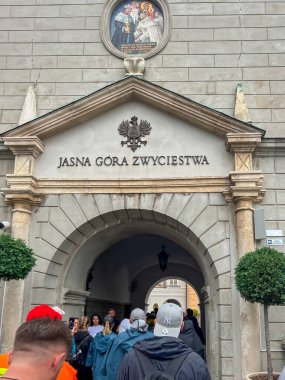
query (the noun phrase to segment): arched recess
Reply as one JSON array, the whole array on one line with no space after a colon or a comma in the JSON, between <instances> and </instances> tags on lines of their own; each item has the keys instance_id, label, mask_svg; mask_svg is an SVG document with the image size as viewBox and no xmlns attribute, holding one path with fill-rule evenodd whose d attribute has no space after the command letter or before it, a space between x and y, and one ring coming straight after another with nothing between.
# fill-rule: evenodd
<instances>
[{"instance_id":1,"label":"arched recess","mask_svg":"<svg viewBox=\"0 0 285 380\"><path fill-rule=\"evenodd\" d=\"M230 272L228 207L220 194L197 193L193 194L139 194L133 195L119 194L115 195L109 194L65 194L46 199L35 214L34 225L37 235L35 251L40 258L45 251L45 270L41 274L35 273L31 303L41 303L36 294L42 294L41 289L45 289L47 303L62 305L64 309L70 311L83 309L88 292L86 292L86 280L89 272L96 259L110 247L121 240L137 234L152 234L164 237L176 243L191 255L198 265L203 277L201 296L205 303L207 319L207 332L209 356L208 361L213 378L219 378L220 368L220 343L219 308L221 297L231 306L229 278ZM150 268L142 265L141 269L132 274L131 282ZM181 265L180 272L174 275L185 277L181 272L188 269Z\"/></svg>"},{"instance_id":2,"label":"arched recess","mask_svg":"<svg viewBox=\"0 0 285 380\"><path fill-rule=\"evenodd\" d=\"M172 276L166 275L168 276L163 276L158 280L154 283L152 285L148 290L145 297L145 304L149 304L148 300L152 292L159 283L172 279L176 279L185 282L185 284L190 285L193 289L196 294L197 298L200 299L199 289L198 291L195 287L195 286L192 281L190 281L180 276ZM164 302L168 301L169 300L165 300ZM192 278L192 274L191 272L191 276ZM163 293L163 289L162 287L162 291ZM203 282L204 284L204 281Z\"/></svg>"}]
</instances>

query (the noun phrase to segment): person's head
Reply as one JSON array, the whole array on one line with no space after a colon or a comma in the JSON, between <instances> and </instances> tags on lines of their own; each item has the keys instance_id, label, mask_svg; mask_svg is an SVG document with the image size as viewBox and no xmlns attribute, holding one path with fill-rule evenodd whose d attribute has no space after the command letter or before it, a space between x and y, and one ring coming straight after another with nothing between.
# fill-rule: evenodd
<instances>
[{"instance_id":1,"label":"person's head","mask_svg":"<svg viewBox=\"0 0 285 380\"><path fill-rule=\"evenodd\" d=\"M146 316L145 312L141 309L140 308L136 308L134 309L133 309L130 315L130 323L132 323L137 320L144 320L144 321L146 320Z\"/></svg>"},{"instance_id":2,"label":"person's head","mask_svg":"<svg viewBox=\"0 0 285 380\"><path fill-rule=\"evenodd\" d=\"M178 337L181 329L183 326L183 312L182 308L175 304L171 303L164 303L158 310L156 317L156 321L154 329L154 336L167 336Z\"/></svg>"},{"instance_id":3,"label":"person's head","mask_svg":"<svg viewBox=\"0 0 285 380\"><path fill-rule=\"evenodd\" d=\"M101 318L98 314L94 313L91 318L90 322L90 326L97 326L102 324Z\"/></svg>"},{"instance_id":4,"label":"person's head","mask_svg":"<svg viewBox=\"0 0 285 380\"><path fill-rule=\"evenodd\" d=\"M46 318L58 320L62 320L62 315L63 315L53 308L47 305L43 304L41 305L35 306L34 308L30 310L28 314L27 313L26 321L29 321L40 318Z\"/></svg>"},{"instance_id":5,"label":"person's head","mask_svg":"<svg viewBox=\"0 0 285 380\"><path fill-rule=\"evenodd\" d=\"M136 308L132 310L130 317L131 329L134 329L143 332L147 331L148 326L146 322L146 316L145 312L141 309L140 308Z\"/></svg>"},{"instance_id":6,"label":"person's head","mask_svg":"<svg viewBox=\"0 0 285 380\"><path fill-rule=\"evenodd\" d=\"M82 316L84 317L80 317L78 321L78 331L87 331L89 324L89 317L87 316Z\"/></svg>"},{"instance_id":7,"label":"person's head","mask_svg":"<svg viewBox=\"0 0 285 380\"><path fill-rule=\"evenodd\" d=\"M123 8L123 13L127 15L129 15L131 13L132 9L132 7L128 4L129 5L125 5Z\"/></svg>"},{"instance_id":8,"label":"person's head","mask_svg":"<svg viewBox=\"0 0 285 380\"><path fill-rule=\"evenodd\" d=\"M104 317L103 322L103 327L104 327L103 331L103 335L109 335L112 331L112 329L114 325L114 318L109 315L108 315Z\"/></svg>"},{"instance_id":9,"label":"person's head","mask_svg":"<svg viewBox=\"0 0 285 380\"><path fill-rule=\"evenodd\" d=\"M136 1L131 1L131 6L134 10L135 9L139 8L139 3Z\"/></svg>"},{"instance_id":10,"label":"person's head","mask_svg":"<svg viewBox=\"0 0 285 380\"><path fill-rule=\"evenodd\" d=\"M148 11L150 8L151 4L148 2L143 2L141 6L144 11Z\"/></svg>"},{"instance_id":11,"label":"person's head","mask_svg":"<svg viewBox=\"0 0 285 380\"><path fill-rule=\"evenodd\" d=\"M193 315L193 310L189 308L187 308L186 312L188 317L192 317Z\"/></svg>"},{"instance_id":12,"label":"person's head","mask_svg":"<svg viewBox=\"0 0 285 380\"><path fill-rule=\"evenodd\" d=\"M70 331L66 325L62 321L45 317L45 318L32 319L22 324L18 329L15 337L13 350L9 355L9 368L7 374L10 372L19 370L24 367L36 368L40 372L44 373L43 379L56 379L62 365L71 350L71 336Z\"/></svg>"},{"instance_id":13,"label":"person's head","mask_svg":"<svg viewBox=\"0 0 285 380\"><path fill-rule=\"evenodd\" d=\"M77 332L78 330L79 320L80 319L76 317L74 318L73 327L73 332Z\"/></svg>"},{"instance_id":14,"label":"person's head","mask_svg":"<svg viewBox=\"0 0 285 380\"><path fill-rule=\"evenodd\" d=\"M116 314L116 310L114 308L110 308L108 312L108 315L113 318L115 318Z\"/></svg>"}]
</instances>

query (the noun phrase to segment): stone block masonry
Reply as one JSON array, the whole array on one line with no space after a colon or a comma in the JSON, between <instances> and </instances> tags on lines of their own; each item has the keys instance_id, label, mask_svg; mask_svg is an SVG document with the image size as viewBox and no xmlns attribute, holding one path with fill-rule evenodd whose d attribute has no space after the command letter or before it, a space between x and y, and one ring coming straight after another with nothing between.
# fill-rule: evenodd
<instances>
[{"instance_id":1,"label":"stone block masonry","mask_svg":"<svg viewBox=\"0 0 285 380\"><path fill-rule=\"evenodd\" d=\"M147 59L145 79L186 96L205 105L233 116L235 90L237 83L241 82L248 102L249 111L253 124L267 131L266 137L285 137L284 119L285 107L285 87L282 81L285 71L285 5L282 1L268 0L257 0L253 2L246 0L197 0L185 1L169 0L172 30L170 40L164 49L155 57ZM37 82L36 92L39 97L39 114L41 115L79 97L95 91L109 83L122 79L125 73L122 60L115 57L106 49L101 40L100 31L100 19L104 5L104 0L20 0L4 0L0 5L0 133L17 125L26 90L29 84Z\"/></svg>"}]
</instances>

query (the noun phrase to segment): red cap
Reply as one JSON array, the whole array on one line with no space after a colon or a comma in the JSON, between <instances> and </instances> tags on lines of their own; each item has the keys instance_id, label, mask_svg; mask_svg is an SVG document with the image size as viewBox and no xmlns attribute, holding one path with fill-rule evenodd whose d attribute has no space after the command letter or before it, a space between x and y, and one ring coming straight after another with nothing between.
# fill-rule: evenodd
<instances>
[{"instance_id":1,"label":"red cap","mask_svg":"<svg viewBox=\"0 0 285 380\"><path fill-rule=\"evenodd\" d=\"M42 318L46 318L58 320L62 320L62 318L61 314L57 312L47 305L43 305L45 304L34 307L30 312L29 312L26 318L26 321L29 321L35 319Z\"/></svg>"}]
</instances>

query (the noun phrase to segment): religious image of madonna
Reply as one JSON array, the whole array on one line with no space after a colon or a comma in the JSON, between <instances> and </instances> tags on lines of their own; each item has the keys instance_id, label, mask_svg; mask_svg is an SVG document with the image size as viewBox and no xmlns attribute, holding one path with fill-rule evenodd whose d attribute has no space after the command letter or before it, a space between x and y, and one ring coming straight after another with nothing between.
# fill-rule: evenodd
<instances>
[{"instance_id":1,"label":"religious image of madonna","mask_svg":"<svg viewBox=\"0 0 285 380\"><path fill-rule=\"evenodd\" d=\"M110 36L112 44L119 50L127 55L134 55L146 53L158 45L163 35L164 25L163 13L159 7L152 2L146 1L132 1L128 2L124 2L119 4L112 13L110 20Z\"/></svg>"}]
</instances>

